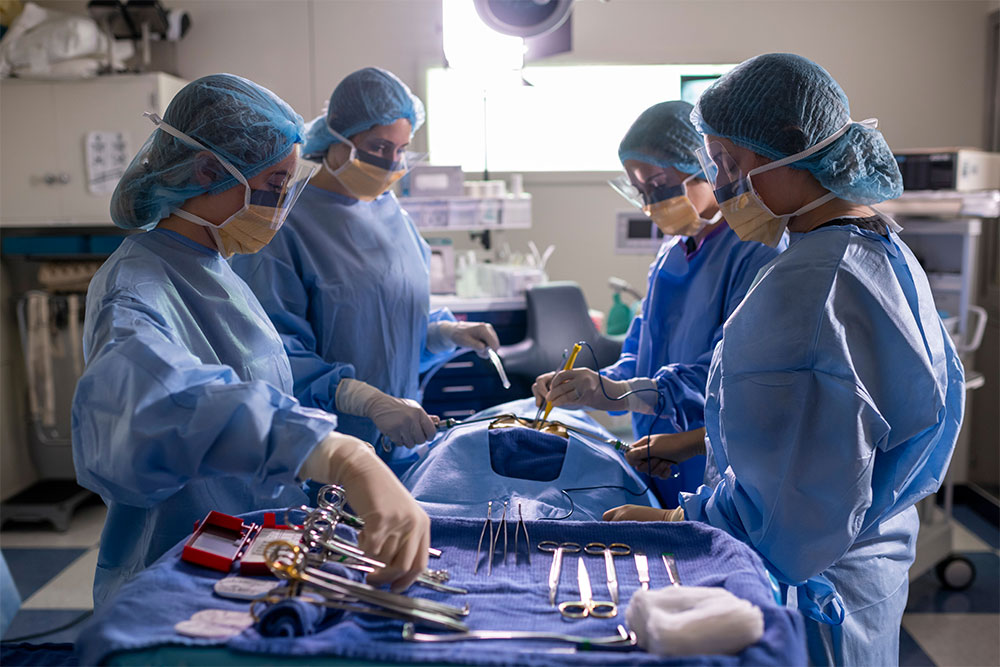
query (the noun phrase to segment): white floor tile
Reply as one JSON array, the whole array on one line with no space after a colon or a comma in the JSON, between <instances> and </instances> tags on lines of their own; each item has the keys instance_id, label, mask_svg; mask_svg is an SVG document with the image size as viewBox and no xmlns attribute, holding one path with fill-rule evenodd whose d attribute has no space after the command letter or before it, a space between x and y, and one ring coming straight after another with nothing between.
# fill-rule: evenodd
<instances>
[{"instance_id":1,"label":"white floor tile","mask_svg":"<svg viewBox=\"0 0 1000 667\"><path fill-rule=\"evenodd\" d=\"M994 614L905 614L903 620L903 626L932 660L938 665L993 666L1000 664L1000 637L997 632L1000 627L1000 615Z\"/></svg>"},{"instance_id":2,"label":"white floor tile","mask_svg":"<svg viewBox=\"0 0 1000 667\"><path fill-rule=\"evenodd\" d=\"M24 602L22 609L91 609L93 605L93 583L98 557L98 550L95 546L86 552Z\"/></svg>"},{"instance_id":3,"label":"white floor tile","mask_svg":"<svg viewBox=\"0 0 1000 667\"><path fill-rule=\"evenodd\" d=\"M88 505L77 510L72 519L70 529L63 533L53 530L49 524L40 524L36 527L20 528L16 530L0 530L0 546L6 547L71 548L88 548L99 544L101 532L103 528L107 511L105 505Z\"/></svg>"}]
</instances>

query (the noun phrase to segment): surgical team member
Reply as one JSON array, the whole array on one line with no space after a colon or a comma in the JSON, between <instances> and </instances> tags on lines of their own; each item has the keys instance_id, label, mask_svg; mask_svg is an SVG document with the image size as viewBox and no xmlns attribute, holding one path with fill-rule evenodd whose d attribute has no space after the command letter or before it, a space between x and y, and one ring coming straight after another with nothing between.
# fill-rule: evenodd
<instances>
[{"instance_id":1,"label":"surgical team member","mask_svg":"<svg viewBox=\"0 0 1000 667\"><path fill-rule=\"evenodd\" d=\"M383 433L391 442L408 448L433 438L436 427L417 402L419 374L459 346L483 350L500 346L490 324L459 322L446 310L430 311L429 248L389 187L413 165L405 150L424 119L424 105L395 75L379 68L365 68L348 75L332 92L326 113L308 124L303 155L322 162L322 169L312 179L283 229L262 253L234 258L233 268L251 286L281 336L291 362L296 397L304 404L339 414L340 430L376 444ZM398 450L393 457L404 465L408 455Z\"/></svg>"},{"instance_id":2,"label":"surgical team member","mask_svg":"<svg viewBox=\"0 0 1000 667\"><path fill-rule=\"evenodd\" d=\"M938 489L949 464L962 419L965 393L963 367L938 315L924 271L897 234L898 225L870 205L899 196L903 187L897 163L873 121L852 121L847 97L833 78L817 64L792 54L769 54L750 59L719 79L700 99L692 118L707 144L698 152L729 224L743 240L774 244L787 226L791 246L764 271L730 319L712 361L706 407L707 445L720 475L693 494L683 494L681 509L656 513L627 506L607 513L606 518L696 520L721 528L756 548L775 577L788 586L806 619L810 658L814 664L889 665L899 662L899 632L918 529L915 502Z\"/></svg>"},{"instance_id":3,"label":"surgical team member","mask_svg":"<svg viewBox=\"0 0 1000 667\"><path fill-rule=\"evenodd\" d=\"M390 565L371 579L406 587L426 565L430 520L366 442L335 432L335 416L302 406L291 396L292 374L280 338L246 284L236 276L225 259L233 254L258 251L278 229L315 166L297 157L303 129L302 118L270 91L236 75L216 74L185 85L168 106L163 120L150 116L156 127L120 180L112 199L112 218L119 227L146 231L126 238L96 274L88 290L84 342L87 365L74 396L72 412L74 462L80 484L100 494L110 509L102 536L94 588L95 604L101 604L126 581L191 532L192 524L212 510L235 514L257 509L296 506L307 500L295 476L342 484L353 509L366 519L360 545Z\"/></svg>"},{"instance_id":4,"label":"surgical team member","mask_svg":"<svg viewBox=\"0 0 1000 667\"><path fill-rule=\"evenodd\" d=\"M779 250L757 243L743 243L725 222L694 154L703 142L690 120L691 104L681 101L666 101L648 108L634 122L619 145L619 156L630 182L616 186L648 214L666 237L649 270L647 292L639 313L630 326L619 361L603 370L603 392L596 372L587 368L543 374L532 387L539 406L547 399L557 406L580 405L611 411L631 410L634 435L637 439L653 434L703 431L706 382L713 349L722 335L722 325L742 300L759 270L778 255ZM677 507L679 491L694 491L703 482L705 456L697 456L678 464L679 476L655 480L658 494L665 507ZM666 465L663 459L645 456L644 439L626 457L637 470L655 474ZM634 390L625 400L612 400Z\"/></svg>"}]
</instances>

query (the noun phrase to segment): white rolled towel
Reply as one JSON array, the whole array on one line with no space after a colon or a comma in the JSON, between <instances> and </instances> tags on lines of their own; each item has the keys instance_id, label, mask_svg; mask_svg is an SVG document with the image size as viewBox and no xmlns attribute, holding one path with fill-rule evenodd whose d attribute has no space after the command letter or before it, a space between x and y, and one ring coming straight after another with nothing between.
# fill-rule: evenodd
<instances>
[{"instance_id":1,"label":"white rolled towel","mask_svg":"<svg viewBox=\"0 0 1000 667\"><path fill-rule=\"evenodd\" d=\"M660 655L679 656L717 654L735 654L755 643L762 637L764 628L763 615L758 607L722 588L711 587L674 586L656 590L639 590L632 596L626 612L627 625L636 635L640 646L648 652Z\"/></svg>"}]
</instances>

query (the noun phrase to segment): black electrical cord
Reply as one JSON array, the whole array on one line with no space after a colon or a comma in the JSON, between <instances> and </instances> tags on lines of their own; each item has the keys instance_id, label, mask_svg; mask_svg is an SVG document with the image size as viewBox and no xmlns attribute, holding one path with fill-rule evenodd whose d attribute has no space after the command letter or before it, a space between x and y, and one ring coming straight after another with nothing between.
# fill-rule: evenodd
<instances>
[{"instance_id":1,"label":"black electrical cord","mask_svg":"<svg viewBox=\"0 0 1000 667\"><path fill-rule=\"evenodd\" d=\"M630 495L639 497L647 494L650 490L653 477L651 473L650 439L653 433L653 428L665 409L666 403L658 389L652 388L631 390L618 397L611 397L607 392L603 383L603 377L598 370L599 385L605 398L612 401L623 400L633 394L641 392L655 392L657 397L656 404L656 410L654 418L650 424L647 434L646 461L647 465L646 484L642 490L634 491L622 485L602 485L587 487L580 487L560 489L561 493L569 500L570 506L569 511L566 515L558 517L543 517L542 520L549 520L556 521L565 520L572 516L575 510L575 504L569 492L606 489L621 489ZM587 347L592 356L595 368L599 366L596 354L591 345L585 341L580 341L579 345Z\"/></svg>"},{"instance_id":2,"label":"black electrical cord","mask_svg":"<svg viewBox=\"0 0 1000 667\"><path fill-rule=\"evenodd\" d=\"M45 636L68 629L78 624L93 614L93 610L87 610L77 617L62 626L40 632L13 638L3 640L0 645L7 645L21 642Z\"/></svg>"}]
</instances>

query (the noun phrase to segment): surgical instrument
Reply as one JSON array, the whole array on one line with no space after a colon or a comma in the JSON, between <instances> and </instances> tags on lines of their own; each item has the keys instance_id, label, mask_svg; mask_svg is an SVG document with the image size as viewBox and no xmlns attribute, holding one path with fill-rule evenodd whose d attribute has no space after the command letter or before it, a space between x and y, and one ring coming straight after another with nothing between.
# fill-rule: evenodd
<instances>
[{"instance_id":1,"label":"surgical instrument","mask_svg":"<svg viewBox=\"0 0 1000 667\"><path fill-rule=\"evenodd\" d=\"M487 531L487 526L489 529L489 537L488 546L491 550L490 554L490 558L492 561L493 532L492 519L492 501L488 501L487 514L477 547L475 568L473 574L477 574L480 566L480 558L482 543Z\"/></svg>"},{"instance_id":2,"label":"surgical instrument","mask_svg":"<svg viewBox=\"0 0 1000 667\"><path fill-rule=\"evenodd\" d=\"M504 368L501 360L497 352L491 348L487 348L487 352L488 356L499 376L504 389L510 389L511 385Z\"/></svg>"},{"instance_id":3,"label":"surgical instrument","mask_svg":"<svg viewBox=\"0 0 1000 667\"><path fill-rule=\"evenodd\" d=\"M593 599L592 590L589 575L585 565L584 558L578 558L578 586L580 594L580 600L559 603L558 609L565 618L580 619L590 616L597 618L610 618L617 615L617 604L610 601L597 601Z\"/></svg>"},{"instance_id":4,"label":"surgical instrument","mask_svg":"<svg viewBox=\"0 0 1000 667\"><path fill-rule=\"evenodd\" d=\"M616 606L619 602L619 590L616 570L613 559L617 556L626 556L631 554L632 550L629 545L621 543L613 543L608 545L598 542L593 542L587 544L584 548L584 552L589 555L603 555L605 563L607 587L612 601Z\"/></svg>"},{"instance_id":5,"label":"surgical instrument","mask_svg":"<svg viewBox=\"0 0 1000 667\"><path fill-rule=\"evenodd\" d=\"M344 508L346 504L346 494L344 488L335 484L329 484L321 487L317 495L317 504L319 508L334 512L338 515L342 523L358 530L364 528L364 520L348 512ZM441 550L430 546L427 551L430 557L439 558L443 555ZM308 506L303 506L298 509L304 509Z\"/></svg>"},{"instance_id":6,"label":"surgical instrument","mask_svg":"<svg viewBox=\"0 0 1000 667\"><path fill-rule=\"evenodd\" d=\"M508 539L506 517L508 504L505 500L499 525L497 530L490 543L490 549L487 576L491 576L496 547L500 540L501 532L503 533L504 543L503 562L506 563Z\"/></svg>"},{"instance_id":7,"label":"surgical instrument","mask_svg":"<svg viewBox=\"0 0 1000 667\"><path fill-rule=\"evenodd\" d=\"M539 550L544 552L553 554L553 559L548 577L549 597L550 606L556 607L556 599L561 571L563 556L564 553L577 553L581 551L581 547L579 544L570 542L558 543L554 541L542 541L537 545Z\"/></svg>"},{"instance_id":8,"label":"surgical instrument","mask_svg":"<svg viewBox=\"0 0 1000 667\"><path fill-rule=\"evenodd\" d=\"M360 602L376 608L408 616L412 620L458 631L465 631L469 628L457 619L469 615L468 604L461 608L421 598L413 598L380 590L370 585L354 581L307 565L307 553L301 546L277 540L268 546L265 556L268 566L275 575L293 584L306 585L336 603L350 604Z\"/></svg>"},{"instance_id":9,"label":"surgical instrument","mask_svg":"<svg viewBox=\"0 0 1000 667\"><path fill-rule=\"evenodd\" d=\"M572 369L578 354L582 348L580 343L575 343L564 365L562 370L568 370ZM553 407L551 402L547 401L545 405L544 415L542 417L541 421L546 421ZM536 427L539 420L536 412L535 423Z\"/></svg>"},{"instance_id":10,"label":"surgical instrument","mask_svg":"<svg viewBox=\"0 0 1000 667\"><path fill-rule=\"evenodd\" d=\"M402 638L407 641L432 643L457 642L475 640L528 640L551 641L573 644L582 651L592 648L631 648L637 645L636 633L628 631L623 625L618 625L618 635L591 637L548 632L530 631L506 631L474 630L466 633L438 634L416 633L413 623L405 623L402 632Z\"/></svg>"},{"instance_id":11,"label":"surgical instrument","mask_svg":"<svg viewBox=\"0 0 1000 667\"><path fill-rule=\"evenodd\" d=\"M526 556L527 564L530 565L530 559L531 547L526 525L524 522L520 501L518 507L519 520L515 530L515 565L517 564L518 544L520 531L523 529L526 543Z\"/></svg>"},{"instance_id":12,"label":"surgical instrument","mask_svg":"<svg viewBox=\"0 0 1000 667\"><path fill-rule=\"evenodd\" d=\"M671 585L676 586L680 586L681 584L676 562L672 553L662 553L661 557L666 568Z\"/></svg>"},{"instance_id":13,"label":"surgical instrument","mask_svg":"<svg viewBox=\"0 0 1000 667\"><path fill-rule=\"evenodd\" d=\"M649 590L650 579L647 555L643 552L634 552L634 559L640 584L640 588L643 590Z\"/></svg>"}]
</instances>

